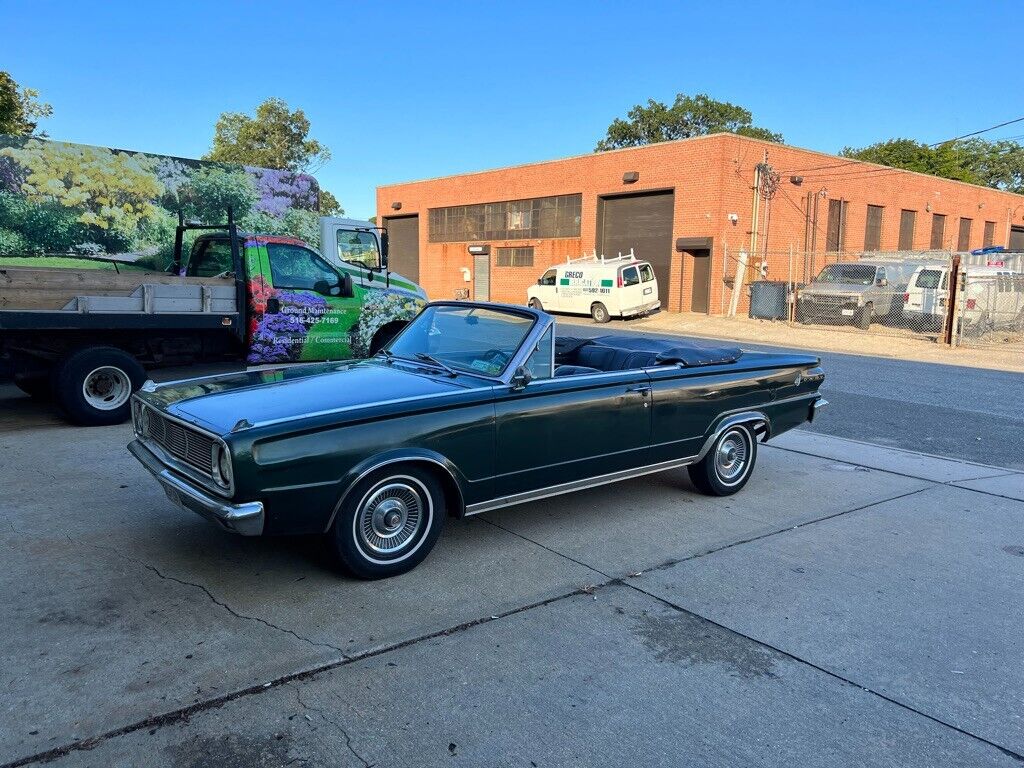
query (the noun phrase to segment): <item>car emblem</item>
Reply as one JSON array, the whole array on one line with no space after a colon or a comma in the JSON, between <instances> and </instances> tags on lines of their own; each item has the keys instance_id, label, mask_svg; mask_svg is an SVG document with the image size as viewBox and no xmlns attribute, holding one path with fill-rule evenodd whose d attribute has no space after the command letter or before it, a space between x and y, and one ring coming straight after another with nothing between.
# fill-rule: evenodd
<instances>
[{"instance_id":1,"label":"car emblem","mask_svg":"<svg viewBox=\"0 0 1024 768\"><path fill-rule=\"evenodd\" d=\"M803 380L801 375L798 373L794 381L794 385L799 387Z\"/></svg>"}]
</instances>

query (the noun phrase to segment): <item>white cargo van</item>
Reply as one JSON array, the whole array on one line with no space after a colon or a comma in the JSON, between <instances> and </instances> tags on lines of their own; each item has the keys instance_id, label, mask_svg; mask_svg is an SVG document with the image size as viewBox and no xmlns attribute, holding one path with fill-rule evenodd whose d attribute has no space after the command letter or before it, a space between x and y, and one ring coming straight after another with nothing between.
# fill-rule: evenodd
<instances>
[{"instance_id":1,"label":"white cargo van","mask_svg":"<svg viewBox=\"0 0 1024 768\"><path fill-rule=\"evenodd\" d=\"M629 255L611 258L593 256L570 260L565 263L549 268L527 292L528 302L531 307L547 311L591 315L595 322L604 323L615 317L625 318L647 313L659 308L658 285L653 269L648 262L637 260L631 250Z\"/></svg>"},{"instance_id":2,"label":"white cargo van","mask_svg":"<svg viewBox=\"0 0 1024 768\"><path fill-rule=\"evenodd\" d=\"M963 272L964 278L962 292L958 300L958 320L961 333L974 334L1007 329L1024 330L1024 272L1004 267L988 266L967 266ZM917 268L904 293L904 314L916 330L941 327L947 312L949 269L946 265L928 265Z\"/></svg>"}]
</instances>

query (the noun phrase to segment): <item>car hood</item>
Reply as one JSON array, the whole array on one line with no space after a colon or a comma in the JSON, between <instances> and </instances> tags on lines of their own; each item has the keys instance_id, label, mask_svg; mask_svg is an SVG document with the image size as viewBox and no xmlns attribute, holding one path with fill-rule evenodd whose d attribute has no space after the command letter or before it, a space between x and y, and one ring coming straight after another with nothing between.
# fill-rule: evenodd
<instances>
[{"instance_id":1,"label":"car hood","mask_svg":"<svg viewBox=\"0 0 1024 768\"><path fill-rule=\"evenodd\" d=\"M812 283L800 290L804 294L825 295L829 296L838 295L856 295L865 293L873 287L855 283Z\"/></svg>"},{"instance_id":2,"label":"car hood","mask_svg":"<svg viewBox=\"0 0 1024 768\"><path fill-rule=\"evenodd\" d=\"M242 421L241 427L272 421L291 420L329 411L341 411L393 401L460 391L482 385L480 380L464 376L455 379L403 364L389 365L383 361L365 360L310 365L256 371L173 382L144 390L140 396L147 402L184 421L222 435L229 433Z\"/></svg>"}]
</instances>

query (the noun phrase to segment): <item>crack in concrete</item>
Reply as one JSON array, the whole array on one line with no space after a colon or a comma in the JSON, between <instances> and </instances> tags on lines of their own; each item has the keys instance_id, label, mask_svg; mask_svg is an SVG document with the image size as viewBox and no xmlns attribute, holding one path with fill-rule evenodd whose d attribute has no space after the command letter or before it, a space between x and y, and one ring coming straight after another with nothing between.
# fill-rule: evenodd
<instances>
[{"instance_id":1,"label":"crack in concrete","mask_svg":"<svg viewBox=\"0 0 1024 768\"><path fill-rule=\"evenodd\" d=\"M370 763L357 752L353 745L352 740L346 729L339 723L333 719L328 717L322 709L309 705L303 701L301 694L301 688L297 685L292 685L297 703L305 710L314 712L325 722L334 727L340 732L345 739L347 748L356 759L366 768L373 768L373 764Z\"/></svg>"},{"instance_id":2,"label":"crack in concrete","mask_svg":"<svg viewBox=\"0 0 1024 768\"><path fill-rule=\"evenodd\" d=\"M356 662L406 648L426 641L459 633L480 625L506 618L583 594L583 588L574 590L502 612L481 617L403 641L281 676L266 682L256 684L184 707L148 717L143 719L100 734L75 741L2 764L0 768L21 768L28 765L48 763L74 752L92 750L104 742L143 730L160 728L177 723L187 722L193 715L220 708L236 700L257 695L289 683L307 680Z\"/></svg>"},{"instance_id":3,"label":"crack in concrete","mask_svg":"<svg viewBox=\"0 0 1024 768\"><path fill-rule=\"evenodd\" d=\"M274 630L287 634L303 642L315 647L329 648L341 654L344 659L350 658L343 649L332 644L316 640L299 634L290 628L281 626L260 617L240 613L225 602L219 599L203 584L189 581L165 574L156 567L139 559L131 557L112 547L75 541L70 535L64 534L70 543L112 553L121 559L148 570L161 579L199 590L203 592L211 602L226 611L232 616L241 620L255 622Z\"/></svg>"}]
</instances>

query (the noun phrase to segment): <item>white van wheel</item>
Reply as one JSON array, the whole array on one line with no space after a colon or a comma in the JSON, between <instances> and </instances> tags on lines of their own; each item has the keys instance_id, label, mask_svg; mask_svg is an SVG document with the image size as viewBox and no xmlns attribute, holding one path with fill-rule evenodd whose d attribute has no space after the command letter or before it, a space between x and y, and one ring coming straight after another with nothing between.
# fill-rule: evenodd
<instances>
[{"instance_id":1,"label":"white van wheel","mask_svg":"<svg viewBox=\"0 0 1024 768\"><path fill-rule=\"evenodd\" d=\"M591 312L592 317L595 322L601 324L609 322L611 318L609 313L605 305L599 302L597 302L592 305Z\"/></svg>"}]
</instances>

